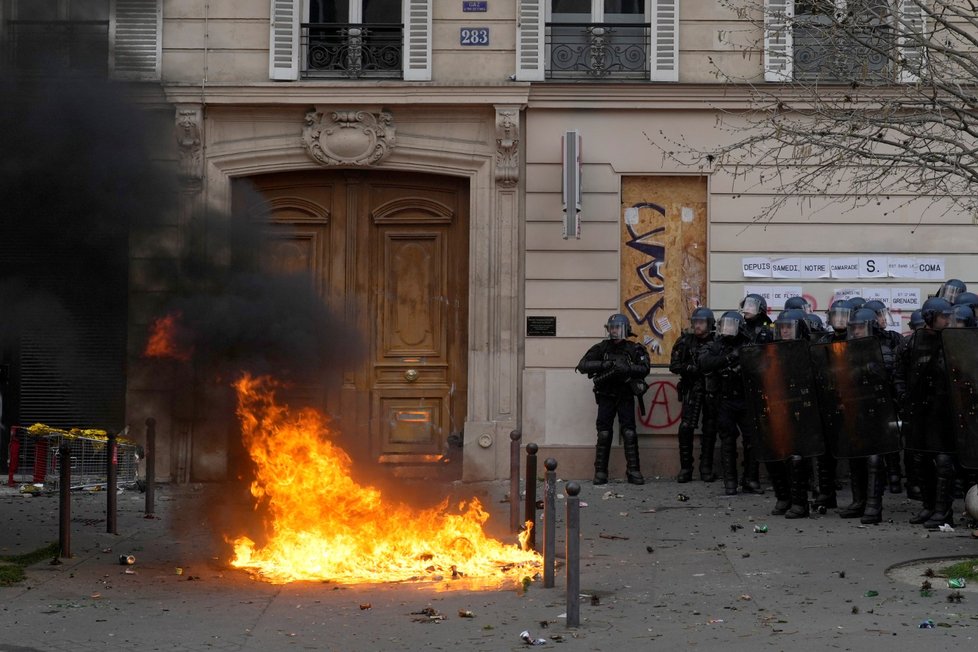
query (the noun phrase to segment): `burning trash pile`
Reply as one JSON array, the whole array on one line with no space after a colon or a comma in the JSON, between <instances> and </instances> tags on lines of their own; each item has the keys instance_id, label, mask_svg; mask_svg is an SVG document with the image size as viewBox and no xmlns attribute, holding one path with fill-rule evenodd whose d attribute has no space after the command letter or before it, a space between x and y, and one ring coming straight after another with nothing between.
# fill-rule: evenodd
<instances>
[{"instance_id":1,"label":"burning trash pile","mask_svg":"<svg viewBox=\"0 0 978 652\"><path fill-rule=\"evenodd\" d=\"M312 409L294 411L275 402L275 380L245 375L235 385L244 446L255 464L256 476L250 490L266 513L265 527L267 539L262 545L244 536L233 538L234 556L230 565L253 571L259 579L278 584L302 580L330 581L344 584L419 581L464 578L481 582L517 582L536 573L542 560L536 552L490 539L482 528L489 516L476 498L450 509L447 500L435 508L420 510L385 501L378 489L357 484L350 476L351 458L331 441L327 417Z\"/></svg>"}]
</instances>

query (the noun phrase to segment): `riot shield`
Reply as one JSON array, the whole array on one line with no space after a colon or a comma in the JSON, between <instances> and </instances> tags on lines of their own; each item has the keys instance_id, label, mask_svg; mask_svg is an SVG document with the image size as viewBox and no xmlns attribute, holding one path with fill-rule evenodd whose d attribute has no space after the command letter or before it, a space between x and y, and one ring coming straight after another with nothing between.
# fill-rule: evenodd
<instances>
[{"instance_id":1,"label":"riot shield","mask_svg":"<svg viewBox=\"0 0 978 652\"><path fill-rule=\"evenodd\" d=\"M956 450L960 465L969 468L978 468L978 328L948 328L941 331L945 363L948 377L949 402L954 428Z\"/></svg>"},{"instance_id":2,"label":"riot shield","mask_svg":"<svg viewBox=\"0 0 978 652\"><path fill-rule=\"evenodd\" d=\"M919 451L951 453L955 451L955 439L948 393L948 385L942 350L941 332L924 328L916 330L912 337L907 373L907 399L902 407L905 412L903 429L906 449Z\"/></svg>"},{"instance_id":3,"label":"riot shield","mask_svg":"<svg viewBox=\"0 0 978 652\"><path fill-rule=\"evenodd\" d=\"M748 408L754 416L757 431L754 443L755 457L760 461L784 460L793 455L808 457L824 453L824 440L819 410L813 390L812 368L808 352L808 343L804 341L788 340L741 348L740 363Z\"/></svg>"},{"instance_id":4,"label":"riot shield","mask_svg":"<svg viewBox=\"0 0 978 652\"><path fill-rule=\"evenodd\" d=\"M810 347L819 404L821 408L828 449L838 458L855 458L892 452L900 449L900 434L894 403L891 397L891 383L884 366L881 347L877 338L869 337L814 345Z\"/></svg>"}]
</instances>

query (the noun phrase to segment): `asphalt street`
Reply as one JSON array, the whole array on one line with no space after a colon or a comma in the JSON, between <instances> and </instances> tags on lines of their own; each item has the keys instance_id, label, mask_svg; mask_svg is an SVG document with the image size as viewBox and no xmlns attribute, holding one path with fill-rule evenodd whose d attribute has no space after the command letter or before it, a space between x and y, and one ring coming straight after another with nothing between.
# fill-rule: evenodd
<instances>
[{"instance_id":1,"label":"asphalt street","mask_svg":"<svg viewBox=\"0 0 978 652\"><path fill-rule=\"evenodd\" d=\"M229 489L220 485L160 486L156 493L155 518L145 519L145 496L134 490L119 493L117 534L106 533L104 492L72 493L71 553L60 565L44 561L28 567L26 582L0 589L0 652L123 650L514 650L531 647L569 650L678 649L830 649L834 650L957 649L974 646L978 625L978 591L968 585L953 603L945 579L931 577L932 593L921 595L922 566L939 570L949 557L978 556L978 542L963 522L952 532L929 532L906 522L917 506L899 495L886 494L883 524L865 527L832 513L794 521L769 515L773 494L722 496L721 483L677 484L669 479L653 479L644 486L582 482L580 628L567 628L564 568L558 568L556 588L505 586L483 591L456 581L344 586L326 582L267 584L227 565L228 549L222 540L220 506ZM58 540L58 495L29 496L7 487L0 489L0 555L26 553ZM491 513L487 531L508 539L507 481L427 488L444 494L479 497ZM563 552L565 501L558 499L557 549ZM134 555L134 565L120 565L119 555Z\"/></svg>"}]
</instances>

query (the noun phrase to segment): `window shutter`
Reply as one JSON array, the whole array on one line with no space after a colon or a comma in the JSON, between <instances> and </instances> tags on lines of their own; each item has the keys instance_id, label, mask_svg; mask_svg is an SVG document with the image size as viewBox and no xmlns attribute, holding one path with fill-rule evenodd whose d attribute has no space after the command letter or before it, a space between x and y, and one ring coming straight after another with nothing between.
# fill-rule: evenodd
<instances>
[{"instance_id":1,"label":"window shutter","mask_svg":"<svg viewBox=\"0 0 978 652\"><path fill-rule=\"evenodd\" d=\"M544 49L545 33L545 0L519 0L516 41L517 45L516 56L517 67L516 76L517 81L541 81L545 79Z\"/></svg>"},{"instance_id":2,"label":"window shutter","mask_svg":"<svg viewBox=\"0 0 978 652\"><path fill-rule=\"evenodd\" d=\"M678 73L679 0L652 0L651 45L651 81L667 81L678 82Z\"/></svg>"},{"instance_id":3,"label":"window shutter","mask_svg":"<svg viewBox=\"0 0 978 652\"><path fill-rule=\"evenodd\" d=\"M161 44L162 22L161 0L115 0L111 5L109 33L111 51L110 60L110 76L116 79L153 81L161 79Z\"/></svg>"},{"instance_id":4,"label":"window shutter","mask_svg":"<svg viewBox=\"0 0 978 652\"><path fill-rule=\"evenodd\" d=\"M297 80L299 75L299 43L300 23L299 16L301 0L271 0L270 17L269 62L269 77L274 80Z\"/></svg>"},{"instance_id":5,"label":"window shutter","mask_svg":"<svg viewBox=\"0 0 978 652\"><path fill-rule=\"evenodd\" d=\"M764 73L765 81L772 82L786 82L793 80L793 56L792 21L794 14L794 0L765 0L764 62Z\"/></svg>"},{"instance_id":6,"label":"window shutter","mask_svg":"<svg viewBox=\"0 0 978 652\"><path fill-rule=\"evenodd\" d=\"M404 0L403 11L405 18L403 51L404 65L403 76L404 80L423 81L430 81L432 76L431 54L432 22L432 13L431 0Z\"/></svg>"},{"instance_id":7,"label":"window shutter","mask_svg":"<svg viewBox=\"0 0 978 652\"><path fill-rule=\"evenodd\" d=\"M918 0L899 0L899 8L898 27L899 31L898 42L900 60L904 62L899 72L899 82L904 83L917 83L920 78L919 73L925 64L926 53L922 44L922 39L925 33L925 13Z\"/></svg>"}]
</instances>

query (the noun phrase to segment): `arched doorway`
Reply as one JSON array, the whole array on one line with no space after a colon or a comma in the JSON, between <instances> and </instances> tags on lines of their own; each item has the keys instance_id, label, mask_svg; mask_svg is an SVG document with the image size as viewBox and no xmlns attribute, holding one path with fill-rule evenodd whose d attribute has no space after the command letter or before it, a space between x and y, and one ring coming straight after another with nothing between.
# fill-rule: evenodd
<instances>
[{"instance_id":1,"label":"arched doorway","mask_svg":"<svg viewBox=\"0 0 978 652\"><path fill-rule=\"evenodd\" d=\"M462 430L466 419L468 340L468 179L418 173L335 170L263 174L236 181L233 199L236 216L249 213L239 204L247 200L246 187L262 194L270 209L257 264L266 271L308 271L324 302L350 327L363 335L365 348L355 361L344 361L342 368L325 370L319 385L294 390L332 416L352 456L389 465L399 473L416 474L451 468L460 473L460 464L445 465L448 460L460 462L461 450L450 447Z\"/></svg>"}]
</instances>

